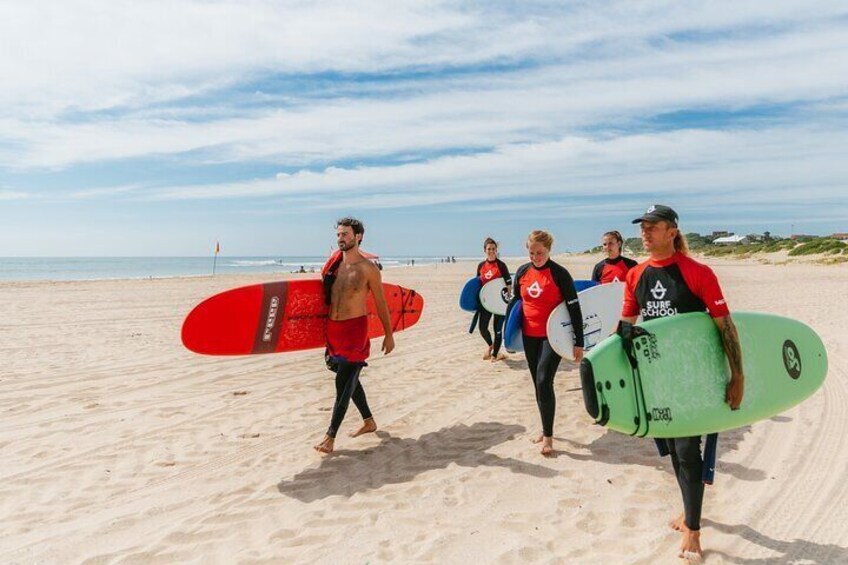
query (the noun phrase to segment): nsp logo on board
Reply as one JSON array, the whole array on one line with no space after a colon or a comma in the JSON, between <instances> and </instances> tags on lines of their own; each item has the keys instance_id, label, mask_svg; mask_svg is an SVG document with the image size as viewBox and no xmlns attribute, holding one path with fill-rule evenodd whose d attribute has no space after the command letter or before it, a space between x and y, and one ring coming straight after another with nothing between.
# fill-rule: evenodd
<instances>
[{"instance_id":1,"label":"nsp logo on board","mask_svg":"<svg viewBox=\"0 0 848 565\"><path fill-rule=\"evenodd\" d=\"M278 310L279 302L279 297L275 296L271 299L265 325L265 329L263 335L263 341L267 342L271 341Z\"/></svg>"},{"instance_id":2,"label":"nsp logo on board","mask_svg":"<svg viewBox=\"0 0 848 565\"><path fill-rule=\"evenodd\" d=\"M511 297L511 293L509 287L505 286L505 287L501 289L500 294L502 301L506 304L510 303Z\"/></svg>"},{"instance_id":3,"label":"nsp logo on board","mask_svg":"<svg viewBox=\"0 0 848 565\"><path fill-rule=\"evenodd\" d=\"M788 374L793 379L799 379L802 370L800 354L796 346L792 340L786 340L783 345L783 361Z\"/></svg>"},{"instance_id":4,"label":"nsp logo on board","mask_svg":"<svg viewBox=\"0 0 848 565\"><path fill-rule=\"evenodd\" d=\"M669 423L673 421L672 413L670 407L664 407L660 408L652 408L650 415L650 419L653 421L663 421Z\"/></svg>"}]
</instances>

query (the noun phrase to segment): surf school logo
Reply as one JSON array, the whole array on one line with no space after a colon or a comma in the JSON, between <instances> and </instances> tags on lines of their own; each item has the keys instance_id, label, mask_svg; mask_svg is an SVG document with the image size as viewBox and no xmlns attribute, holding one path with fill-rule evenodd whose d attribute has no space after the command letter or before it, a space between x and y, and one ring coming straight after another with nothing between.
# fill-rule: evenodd
<instances>
[{"instance_id":1,"label":"surf school logo","mask_svg":"<svg viewBox=\"0 0 848 565\"><path fill-rule=\"evenodd\" d=\"M263 337L263 342L271 342L273 330L277 315L279 303L279 298L275 296L271 299Z\"/></svg>"},{"instance_id":2,"label":"surf school logo","mask_svg":"<svg viewBox=\"0 0 848 565\"><path fill-rule=\"evenodd\" d=\"M527 291L529 296L533 298L538 298L542 294L543 290L539 284L536 280L532 285L528 287Z\"/></svg>"},{"instance_id":3,"label":"surf school logo","mask_svg":"<svg viewBox=\"0 0 848 565\"><path fill-rule=\"evenodd\" d=\"M493 272L490 270L484 274L484 278L488 280L492 279L493 275Z\"/></svg>"},{"instance_id":4,"label":"surf school logo","mask_svg":"<svg viewBox=\"0 0 848 565\"><path fill-rule=\"evenodd\" d=\"M668 290L663 286L658 279L654 287L650 291L655 300L663 300Z\"/></svg>"},{"instance_id":5,"label":"surf school logo","mask_svg":"<svg viewBox=\"0 0 848 565\"><path fill-rule=\"evenodd\" d=\"M800 355L796 345L790 340L786 340L783 345L783 361L788 374L793 379L799 379L802 369Z\"/></svg>"}]
</instances>

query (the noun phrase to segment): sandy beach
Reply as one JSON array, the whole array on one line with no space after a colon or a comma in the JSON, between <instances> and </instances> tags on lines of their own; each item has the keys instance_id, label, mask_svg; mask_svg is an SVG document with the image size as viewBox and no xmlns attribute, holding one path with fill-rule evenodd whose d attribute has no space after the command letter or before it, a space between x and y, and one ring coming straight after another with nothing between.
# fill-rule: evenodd
<instances>
[{"instance_id":1,"label":"sandy beach","mask_svg":"<svg viewBox=\"0 0 848 565\"><path fill-rule=\"evenodd\" d=\"M312 448L325 432L334 396L334 382L320 351L233 358L202 357L185 350L179 341L182 318L202 298L231 287L269 280L267 275L117 281L0 283L0 352L0 454L0 563L675 563L679 536L665 525L681 506L669 459L659 458L651 440L635 439L594 426L584 410L576 365L563 361L557 376L556 458L544 459L529 439L541 428L529 375L521 353L498 365L482 360L483 339L467 333L470 317L456 306L460 286L475 271L472 262L384 270L384 280L419 290L427 303L420 324L396 336L397 350L389 356L374 355L362 379L380 431L354 440L346 436L361 420L351 405L333 455L321 458ZM814 327L827 345L830 367L825 387L801 405L779 417L721 435L715 484L706 490L702 538L707 563L848 563L848 490L844 482L848 465L848 265L764 264L752 260L707 260L719 277L732 310L766 311L798 319ZM599 257L577 256L560 259L577 278L587 278Z\"/></svg>"}]
</instances>

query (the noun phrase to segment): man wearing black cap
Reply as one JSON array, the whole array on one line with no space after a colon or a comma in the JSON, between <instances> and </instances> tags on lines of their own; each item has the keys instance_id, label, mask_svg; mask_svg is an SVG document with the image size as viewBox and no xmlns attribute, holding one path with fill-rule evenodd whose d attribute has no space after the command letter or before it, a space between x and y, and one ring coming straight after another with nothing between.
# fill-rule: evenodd
<instances>
[{"instance_id":1,"label":"man wearing black cap","mask_svg":"<svg viewBox=\"0 0 848 565\"><path fill-rule=\"evenodd\" d=\"M731 377L727 387L725 400L733 410L738 409L743 397L744 385L741 350L738 336L716 276L709 267L690 258L685 237L678 229L678 215L671 207L657 204L649 207L643 215L632 222L641 226L641 236L644 248L650 255L650 259L627 272L622 320L633 324L640 314L645 321L690 312L708 312L718 327L731 370ZM700 544L700 520L704 489L702 474L701 436L661 440L657 443L670 454L683 499L684 513L669 524L672 528L683 533L680 556L689 559L700 559L702 552Z\"/></svg>"}]
</instances>

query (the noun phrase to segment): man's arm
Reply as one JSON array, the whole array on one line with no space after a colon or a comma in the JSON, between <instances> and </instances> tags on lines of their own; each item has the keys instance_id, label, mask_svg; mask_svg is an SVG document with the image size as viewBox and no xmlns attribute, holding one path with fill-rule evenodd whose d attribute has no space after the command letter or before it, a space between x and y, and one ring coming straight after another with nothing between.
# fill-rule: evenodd
<instances>
[{"instance_id":1,"label":"man's arm","mask_svg":"<svg viewBox=\"0 0 848 565\"><path fill-rule=\"evenodd\" d=\"M369 288L374 297L377 313L383 325L385 334L382 347L383 354L389 354L394 348L393 332L389 313L382 287L381 274L379 269L368 261L367 273L367 277Z\"/></svg>"},{"instance_id":2,"label":"man's arm","mask_svg":"<svg viewBox=\"0 0 848 565\"><path fill-rule=\"evenodd\" d=\"M719 330L722 342L730 367L731 373L731 377L726 390L726 401L730 406L734 410L738 409L742 401L744 390L744 377L742 363L742 353L737 330L732 320L730 315L721 317L713 318Z\"/></svg>"}]
</instances>

